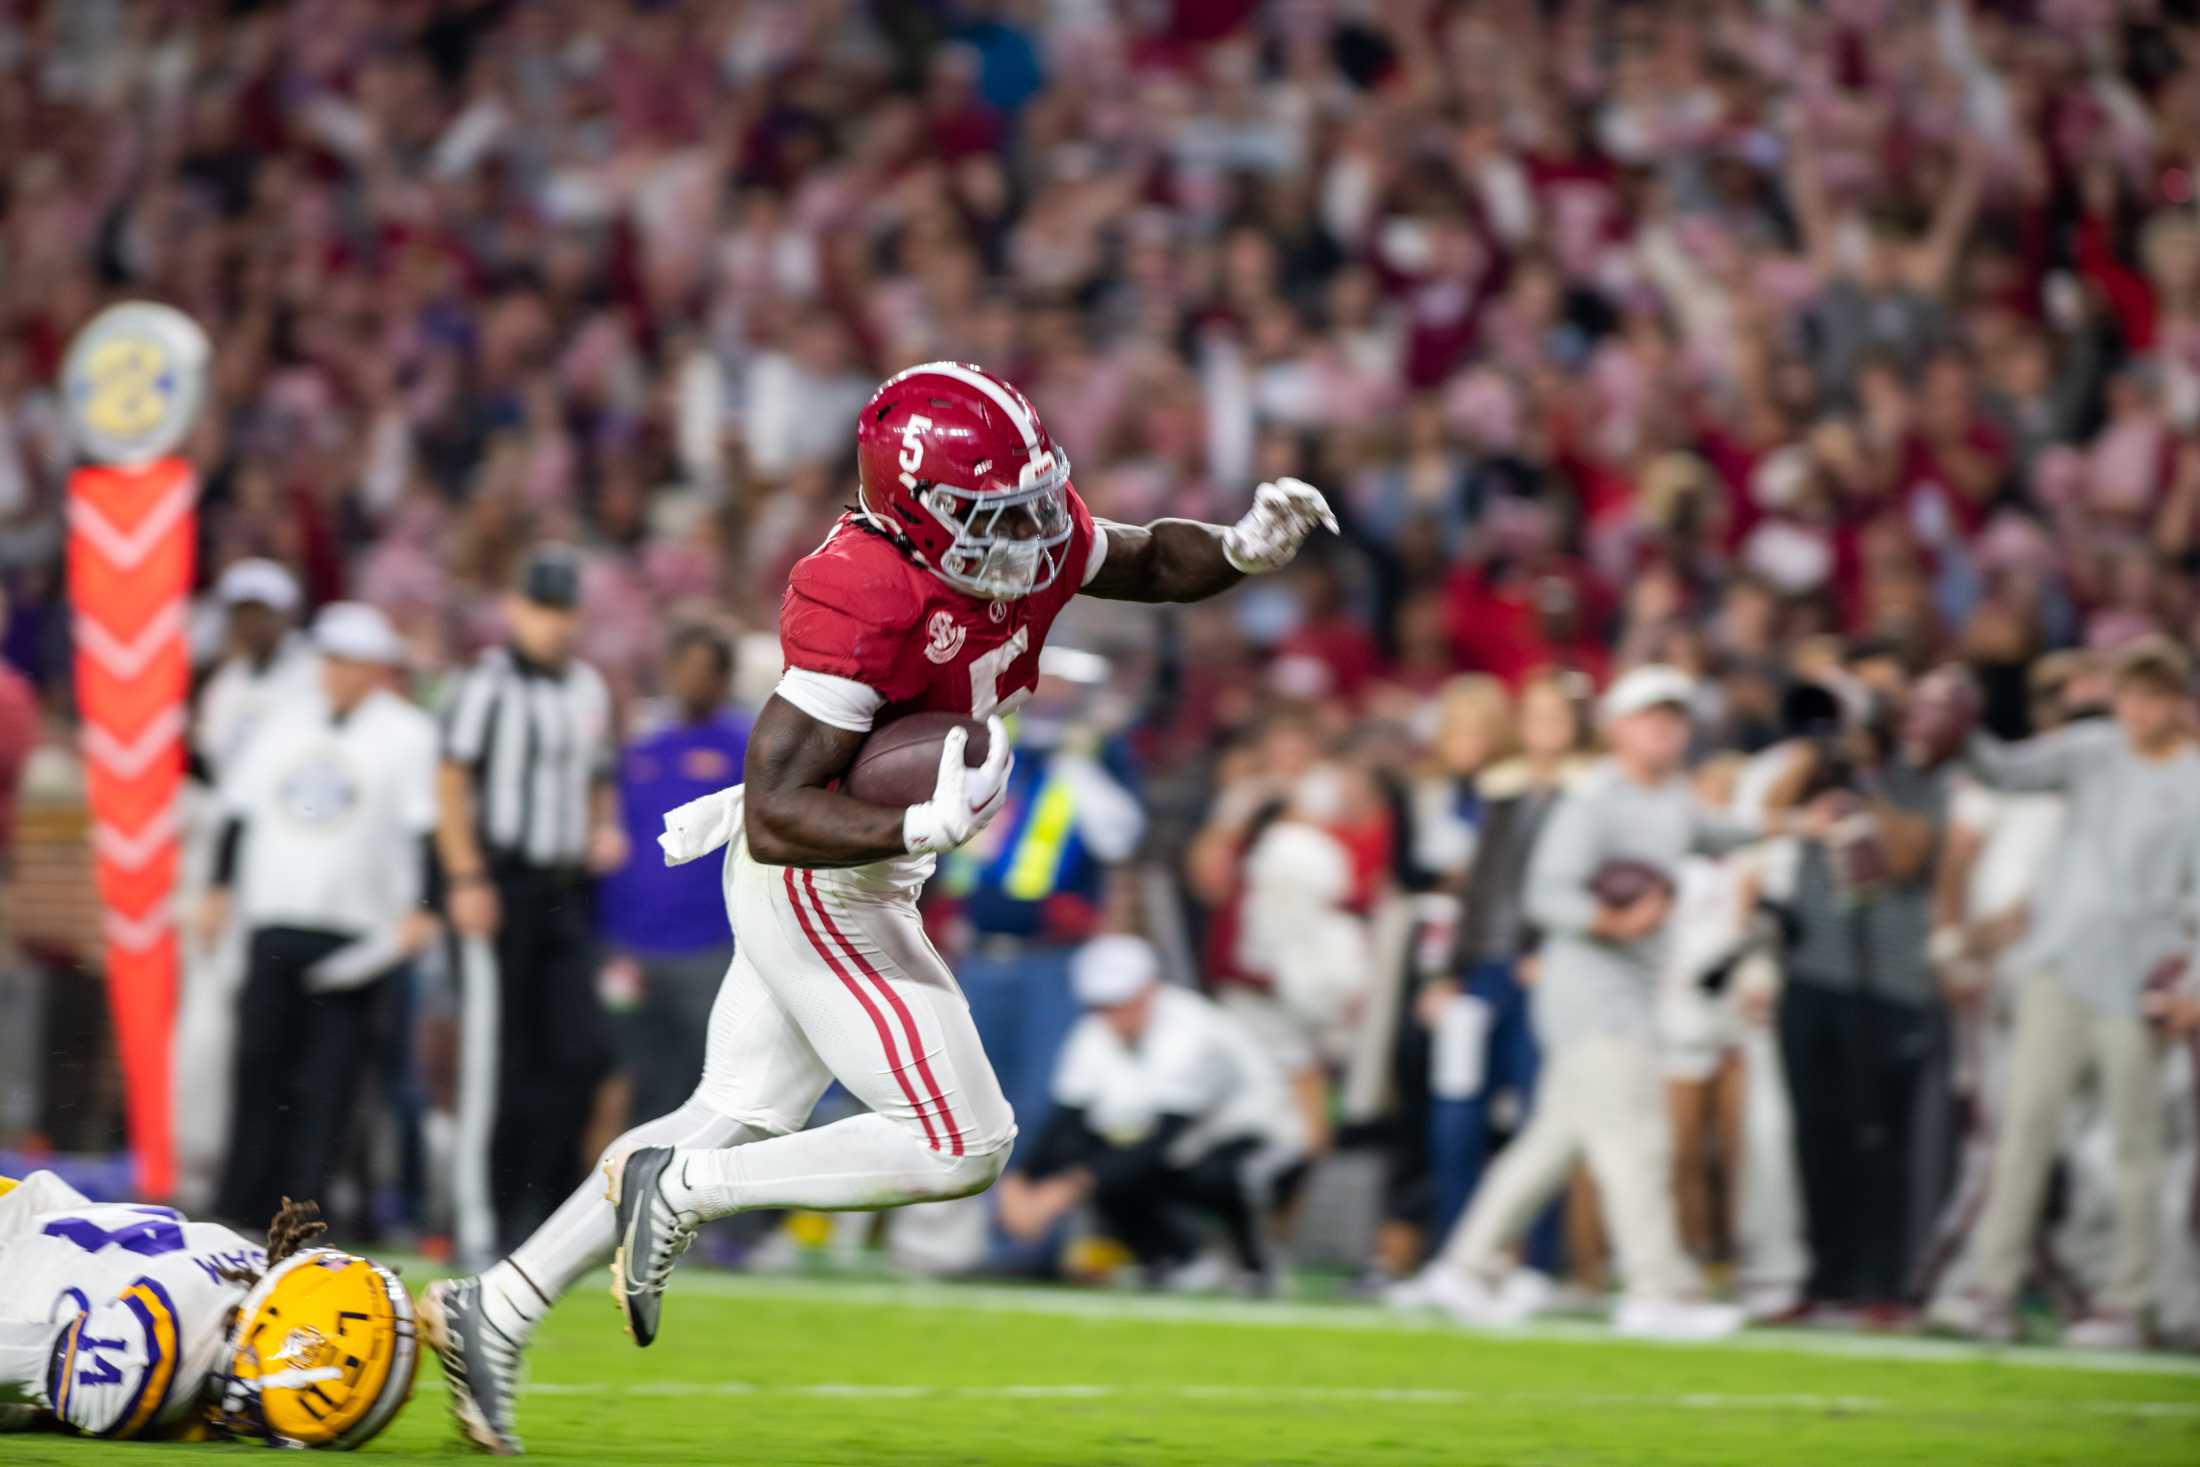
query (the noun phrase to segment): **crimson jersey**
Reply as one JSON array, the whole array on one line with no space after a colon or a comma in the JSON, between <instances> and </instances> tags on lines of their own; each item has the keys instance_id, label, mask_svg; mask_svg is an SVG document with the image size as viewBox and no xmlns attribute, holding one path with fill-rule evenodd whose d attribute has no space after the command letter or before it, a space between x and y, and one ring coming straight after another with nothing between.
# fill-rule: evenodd
<instances>
[{"instance_id":1,"label":"crimson jersey","mask_svg":"<svg viewBox=\"0 0 2200 1467\"><path fill-rule=\"evenodd\" d=\"M784 666L862 683L883 698L874 727L915 711L946 712L980 718L1010 710L1037 685L1040 652L1054 620L1094 570L1099 537L1092 516L1072 487L1065 491L1073 523L1059 574L1048 587L1016 600L993 601L963 593L908 559L887 539L846 514L821 546L795 565L782 601L780 634Z\"/></svg>"}]
</instances>

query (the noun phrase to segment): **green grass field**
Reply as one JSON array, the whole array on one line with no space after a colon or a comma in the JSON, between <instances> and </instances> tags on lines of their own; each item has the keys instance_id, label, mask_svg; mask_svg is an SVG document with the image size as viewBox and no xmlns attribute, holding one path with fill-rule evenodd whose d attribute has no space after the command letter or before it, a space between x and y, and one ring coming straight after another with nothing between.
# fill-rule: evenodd
<instances>
[{"instance_id":1,"label":"green grass field","mask_svg":"<svg viewBox=\"0 0 2200 1467\"><path fill-rule=\"evenodd\" d=\"M675 1284L657 1347L633 1350L600 1291L569 1297L539 1336L520 1422L530 1455L551 1462L705 1464L1457 1464L1461 1467L1663 1467L1667 1465L2063 1464L2126 1467L2200 1463L2200 1360L2129 1357L2092 1361L2034 1349L1998 1357L1931 1342L1761 1332L1720 1348L1616 1344L1591 1325L1553 1325L1521 1337L1472 1336L1347 1305L1262 1306L1034 1289L761 1281L692 1272ZM380 1462L451 1462L464 1455L445 1413L433 1360L423 1366L416 1401L370 1452ZM189 1462L245 1447L106 1446L51 1437L0 1438L0 1459L10 1463Z\"/></svg>"}]
</instances>

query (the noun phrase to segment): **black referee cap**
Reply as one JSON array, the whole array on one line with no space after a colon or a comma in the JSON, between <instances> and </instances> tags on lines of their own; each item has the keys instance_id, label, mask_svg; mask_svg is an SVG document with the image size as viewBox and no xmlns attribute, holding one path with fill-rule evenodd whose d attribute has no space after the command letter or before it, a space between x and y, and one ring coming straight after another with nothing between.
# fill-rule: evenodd
<instances>
[{"instance_id":1,"label":"black referee cap","mask_svg":"<svg viewBox=\"0 0 2200 1467\"><path fill-rule=\"evenodd\" d=\"M580 562L571 546L552 543L536 546L528 553L519 575L517 589L522 597L539 605L564 610L577 608L580 597Z\"/></svg>"}]
</instances>

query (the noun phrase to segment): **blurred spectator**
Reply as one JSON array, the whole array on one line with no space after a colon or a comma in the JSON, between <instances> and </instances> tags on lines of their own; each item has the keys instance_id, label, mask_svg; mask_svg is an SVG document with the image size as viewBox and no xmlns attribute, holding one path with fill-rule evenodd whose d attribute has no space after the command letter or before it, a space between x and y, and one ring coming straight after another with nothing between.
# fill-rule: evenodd
<instances>
[{"instance_id":1,"label":"blurred spectator","mask_svg":"<svg viewBox=\"0 0 2200 1467\"><path fill-rule=\"evenodd\" d=\"M240 1219L265 1217L288 1196L326 1198L333 1172L343 1159L390 976L432 941L434 921L423 908L435 806L433 721L389 687L403 649L385 617L360 603L333 603L312 624L322 692L269 708L231 765L218 793L222 827L211 887L197 920L209 938L235 916L246 931L247 969L239 1001L234 1114L218 1204L220 1215Z\"/></svg>"},{"instance_id":2,"label":"blurred spectator","mask_svg":"<svg viewBox=\"0 0 2200 1467\"><path fill-rule=\"evenodd\" d=\"M1756 938L1759 874L1742 852L1720 858L1691 853L1677 867L1669 947L1658 993L1658 1039L1673 1133L1674 1186L1683 1243L1701 1264L1731 1257L1743 1152L1747 1079L1742 1060L1744 1006L1760 1017L1768 1011L1771 994L1738 976ZM1728 753L1703 762L1692 775L1696 796L1704 809L1733 810L1743 756ZM1763 974L1762 964L1751 967L1752 976Z\"/></svg>"},{"instance_id":3,"label":"blurred spectator","mask_svg":"<svg viewBox=\"0 0 2200 1467\"><path fill-rule=\"evenodd\" d=\"M1790 919L1779 1014L1782 1059L1792 1099L1813 1268L1807 1296L1817 1303L1861 1307L1888 1316L1911 1299L1914 1272L1943 1196L1952 1153L1952 1110L1946 1013L1926 945L1934 923L1934 878L1952 790L1947 749L1909 735L1899 705L1901 671L1882 644L1866 644L1832 683L1805 686L1830 709L1825 724L1793 746L1772 808L1813 803L1832 823L1803 848L1786 904Z\"/></svg>"},{"instance_id":4,"label":"blurred spectator","mask_svg":"<svg viewBox=\"0 0 2200 1467\"><path fill-rule=\"evenodd\" d=\"M1560 1188L1578 1156L1587 1155L1626 1289L1614 1318L1621 1332L1657 1337L1716 1337L1740 1327L1740 1311L1701 1302L1702 1282L1680 1244L1671 1185L1672 1145L1658 1076L1653 1017L1657 970L1666 957L1673 874L1690 849L1722 849L1757 838L1759 831L1701 809L1681 773L1694 686L1674 668L1653 665L1634 669L1613 686L1599 706L1612 755L1563 793L1530 860L1525 909L1544 934L1541 974L1533 993L1535 1028L1549 1059L1550 1081L1523 1134L1499 1159L1442 1252L1400 1302L1427 1299L1468 1323L1517 1322L1543 1307L1552 1288L1548 1277L1531 1269L1509 1270L1503 1252ZM1615 870L1638 873L1631 890L1613 900L1597 894Z\"/></svg>"},{"instance_id":5,"label":"blurred spectator","mask_svg":"<svg viewBox=\"0 0 2200 1467\"><path fill-rule=\"evenodd\" d=\"M1454 975L1427 985L1416 1002L1420 1020L1432 1032L1433 1064L1429 1143L1435 1190L1433 1238L1446 1238L1479 1184L1497 1120L1492 1110L1498 1097L1509 1094L1516 1109L1515 1131L1533 1107L1540 1056L1516 964L1531 945L1525 887L1530 858L1540 833L1565 788L1585 771L1589 729L1581 681L1561 673L1532 677L1518 696L1517 753L1483 770L1475 786L1481 817L1474 859L1464 882ZM1538 1225L1529 1252L1546 1272L1556 1267L1556 1213Z\"/></svg>"},{"instance_id":6,"label":"blurred spectator","mask_svg":"<svg viewBox=\"0 0 2200 1467\"><path fill-rule=\"evenodd\" d=\"M0 880L4 882L11 867L16 837L16 798L25 768L41 736L41 713L35 692L28 680L13 667L0 662ZM11 945L4 923L0 921L0 955L8 952ZM6 624L7 607L4 595L0 595L0 627Z\"/></svg>"},{"instance_id":7,"label":"blurred spectator","mask_svg":"<svg viewBox=\"0 0 2200 1467\"><path fill-rule=\"evenodd\" d=\"M13 1133L26 1129L30 1099L37 1092L34 1075L42 1042L34 1022L29 984L12 917L17 891L18 800L27 767L43 732L41 713L31 684L13 667L0 661L0 893L10 899L0 902L0 1006L11 1015L6 1042L0 1044L0 1069L13 1077L0 1091L0 1132ZM0 595L0 628L6 624L7 610L4 595Z\"/></svg>"},{"instance_id":8,"label":"blurred spectator","mask_svg":"<svg viewBox=\"0 0 2200 1467\"><path fill-rule=\"evenodd\" d=\"M1319 1155L1330 1142L1328 1071L1349 1057L1376 958L1366 913L1383 878L1389 843L1389 811L1367 769L1340 758L1320 762L1300 777L1245 852L1234 957L1243 981L1224 990L1223 1003L1285 1070L1312 1149Z\"/></svg>"},{"instance_id":9,"label":"blurred spectator","mask_svg":"<svg viewBox=\"0 0 2200 1467\"><path fill-rule=\"evenodd\" d=\"M188 768L194 777L184 793L185 840L178 875L179 894L187 910L199 908L208 893L222 818L214 789L271 711L321 695L318 659L310 639L294 629L302 598L296 580L284 566L265 558L246 558L227 565L213 586L212 629L218 639L214 665L199 687L188 738ZM175 1134L180 1186L187 1198L210 1205L227 1159L240 997L247 962L244 926L231 923L217 930L201 928L181 948L179 1006L172 1049L177 1120Z\"/></svg>"},{"instance_id":10,"label":"blurred spectator","mask_svg":"<svg viewBox=\"0 0 2200 1467\"><path fill-rule=\"evenodd\" d=\"M1980 1218L1972 1311L1953 1298L1936 1314L1994 1338L2013 1338L2012 1301L2026 1273L2031 1241L2069 1090L2083 1073L2097 1069L2116 1140L2116 1247L2110 1278L2091 1315L2066 1333L2068 1343L2101 1349L2139 1346L2154 1275L2163 1148L2162 1062L2167 1027L2190 1024L2190 990L2200 972L2185 921L2200 893L2200 752L2190 727L2191 663L2184 651L2163 639L2151 639L2130 646L2116 661L2113 724L2091 719L2012 747L1979 735L1967 751L1970 768L1991 787L2064 794L2064 833L2021 950L2031 971L2018 1000L2006 1133Z\"/></svg>"},{"instance_id":11,"label":"blurred spectator","mask_svg":"<svg viewBox=\"0 0 2200 1467\"><path fill-rule=\"evenodd\" d=\"M1957 1092L1963 1103L1962 1153L1924 1281L1933 1298L1963 1293L1970 1259L1965 1245L1977 1220L2008 1121L2005 1111L2013 1010L2026 975L2020 963L2022 939L2052 871L2064 816L2064 798L2057 792L1997 791L1960 772L1942 863L1951 906L1941 914L1929 949L1950 1005ZM2070 691L2084 692L2085 657L2078 652L2043 657L2031 668L2026 724L2033 735L2043 734L2067 723Z\"/></svg>"},{"instance_id":12,"label":"blurred spectator","mask_svg":"<svg viewBox=\"0 0 2200 1467\"><path fill-rule=\"evenodd\" d=\"M702 1066L711 1010L732 955L719 866L711 861L665 866L656 844L667 811L741 781L749 725L726 706L734 671L732 645L714 628L690 623L671 634L663 680L669 705L662 725L631 740L618 757L618 808L626 829L627 860L597 883L597 922L615 992L629 995L633 1010L622 1017L623 1055L632 1117L641 1121L673 1112L686 1099Z\"/></svg>"},{"instance_id":13,"label":"blurred spectator","mask_svg":"<svg viewBox=\"0 0 2200 1467\"><path fill-rule=\"evenodd\" d=\"M1246 1283L1262 1293L1274 1290L1278 1262L1266 1237L1269 1212L1289 1197L1305 1169L1305 1141L1275 1062L1229 1015L1202 996L1162 983L1157 956L1143 938L1119 935L1098 937L1078 951L1074 971L1075 996L1086 1011L1062 1048L1053 1081L1053 1106L1024 1160L1000 1180L999 1208L1004 1227L1014 1236L1037 1240L1072 1208L1088 1201L1107 1230L1127 1247L1155 1283L1177 1288L1208 1287L1222 1279L1185 1213L1209 1217L1223 1225Z\"/></svg>"},{"instance_id":14,"label":"blurred spectator","mask_svg":"<svg viewBox=\"0 0 2200 1467\"><path fill-rule=\"evenodd\" d=\"M292 628L301 603L297 582L282 565L260 558L231 563L220 576L215 593L222 609L225 652L201 689L191 743L210 779L219 779L269 711L317 690L316 658L310 641Z\"/></svg>"},{"instance_id":15,"label":"blurred spectator","mask_svg":"<svg viewBox=\"0 0 2200 1467\"><path fill-rule=\"evenodd\" d=\"M1448 679L1437 691L1427 766L1399 790L1399 885L1412 899L1413 925L1404 972L1376 974L1378 998L1387 999L1393 986L1408 996L1440 971L1456 938L1460 890L1475 853L1484 807L1477 776L1490 764L1508 754L1513 742L1511 699L1494 677L1471 675ZM1392 1138L1386 1184L1386 1221L1377 1242L1376 1272L1386 1281L1410 1271L1422 1258L1435 1200L1430 1162L1429 1032L1410 1001L1383 1002L1369 1014L1372 1021L1387 1011L1392 1028L1389 1133Z\"/></svg>"}]
</instances>

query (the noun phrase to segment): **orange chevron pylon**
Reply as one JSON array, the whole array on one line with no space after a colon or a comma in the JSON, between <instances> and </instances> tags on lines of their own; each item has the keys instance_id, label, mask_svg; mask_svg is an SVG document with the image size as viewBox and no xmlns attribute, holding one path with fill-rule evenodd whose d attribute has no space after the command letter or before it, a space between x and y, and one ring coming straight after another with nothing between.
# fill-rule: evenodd
<instances>
[{"instance_id":1,"label":"orange chevron pylon","mask_svg":"<svg viewBox=\"0 0 2200 1467\"><path fill-rule=\"evenodd\" d=\"M105 934L110 1000L125 1082L127 1123L142 1196L165 1199L174 1187L169 1050L176 1011L179 953L173 907L179 851L177 805L184 768L184 713L189 668L182 611L193 578L196 480L186 461L171 456L138 467L86 466L70 477L68 571L74 626L74 671Z\"/></svg>"}]
</instances>

